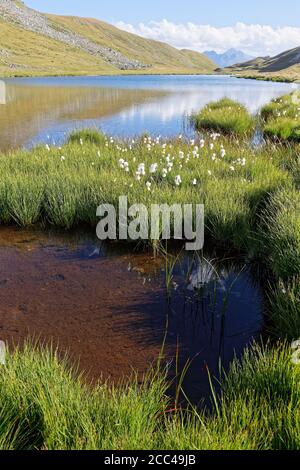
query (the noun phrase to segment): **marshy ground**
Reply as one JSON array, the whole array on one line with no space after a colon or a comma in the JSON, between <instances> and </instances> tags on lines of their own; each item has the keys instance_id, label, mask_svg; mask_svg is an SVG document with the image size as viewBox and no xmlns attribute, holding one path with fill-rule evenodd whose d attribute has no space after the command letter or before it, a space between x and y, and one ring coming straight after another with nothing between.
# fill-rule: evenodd
<instances>
[{"instance_id":1,"label":"marshy ground","mask_svg":"<svg viewBox=\"0 0 300 470\"><path fill-rule=\"evenodd\" d=\"M189 140L180 136L170 139L152 138L146 135L136 139L118 140L90 130L74 133L63 147L40 146L30 151L12 152L0 159L1 225L35 226L70 231L83 226L93 230L97 224L96 207L103 203L117 204L119 196L126 194L130 203L142 203L149 208L152 203L204 203L206 213L205 225L207 251L183 261L173 253L152 258L158 244L143 249L149 252L105 254L100 247L86 241L68 241L61 235L44 237L2 228L0 235L0 255L5 274L0 289L4 306L2 333L24 340L28 329L45 340L60 338L73 357L82 356L83 370L89 362L94 380L101 371L119 379L118 369L128 376L125 362L137 364L136 372L144 372L150 360L158 356L167 329L165 356L158 366L152 366L149 377L144 380L139 376L116 389L100 380L99 387L87 389L83 378L77 379L55 353L28 346L9 355L0 375L3 422L0 436L2 448L62 448L149 449L295 449L300 447L299 413L300 395L298 344L289 345L300 337L300 247L299 144L295 141L266 141L258 147L251 144L248 125L237 126L238 119L232 121L233 109L253 126L254 119L238 104L208 106L205 112L217 113L210 131L202 132ZM210 391L209 413L199 406L195 408L190 401L198 404ZM218 357L224 358L218 388L215 382ZM169 358L173 358L172 372L164 374L162 365ZM205 387L194 385L198 372ZM205 270L207 276L199 282L199 269ZM175 393L170 394L170 380L173 376ZM195 364L185 367L196 356Z\"/></svg>"}]
</instances>

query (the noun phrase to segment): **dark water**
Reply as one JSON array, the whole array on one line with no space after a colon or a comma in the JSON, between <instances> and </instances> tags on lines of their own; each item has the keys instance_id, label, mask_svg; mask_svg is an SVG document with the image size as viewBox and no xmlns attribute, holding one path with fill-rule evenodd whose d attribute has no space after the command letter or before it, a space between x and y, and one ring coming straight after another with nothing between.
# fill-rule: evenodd
<instances>
[{"instance_id":1,"label":"dark water","mask_svg":"<svg viewBox=\"0 0 300 470\"><path fill-rule=\"evenodd\" d=\"M251 112L255 113L266 103L274 98L289 92L298 85L267 82L221 76L118 76L113 77L32 78L12 79L5 80L6 89L5 97L0 98L0 111L0 150L6 150L13 147L34 145L38 143L59 144L64 142L68 133L72 130L87 127L101 129L109 135L125 137L132 136L147 132L153 135L169 136L181 134L190 134L189 119L190 114L198 111L209 102L220 99L225 96L237 100L246 105ZM1 87L1 94L5 93Z\"/></svg>"},{"instance_id":2,"label":"dark water","mask_svg":"<svg viewBox=\"0 0 300 470\"><path fill-rule=\"evenodd\" d=\"M219 366L227 368L235 354L239 357L247 345L259 338L263 328L263 289L255 268L243 258L217 253L212 250L200 256L178 256L177 262L172 258L168 258L174 269L166 271L166 261L162 256L154 258L152 252L141 252L114 245L101 245L93 234L75 233L71 235L1 228L0 233L0 301L2 306L0 318L0 339L14 343L22 341L31 336L58 344L60 349L69 351L72 361L80 361L80 367L96 380L102 376L117 381L135 369L142 373L146 371L151 361L156 361L166 336L165 352L173 379L190 363L182 386L194 404L210 394L208 369L212 377L218 376Z\"/></svg>"}]
</instances>

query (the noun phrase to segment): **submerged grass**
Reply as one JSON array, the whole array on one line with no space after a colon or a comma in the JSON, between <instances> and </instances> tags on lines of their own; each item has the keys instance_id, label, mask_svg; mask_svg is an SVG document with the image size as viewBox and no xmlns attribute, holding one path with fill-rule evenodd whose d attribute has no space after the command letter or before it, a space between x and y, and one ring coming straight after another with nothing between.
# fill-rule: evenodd
<instances>
[{"instance_id":1,"label":"submerged grass","mask_svg":"<svg viewBox=\"0 0 300 470\"><path fill-rule=\"evenodd\" d=\"M193 117L195 125L198 130L209 130L228 134L243 135L248 134L255 130L255 121L254 117L250 115L245 107L239 103L227 98L224 98L219 101L208 104L201 112Z\"/></svg>"},{"instance_id":2,"label":"submerged grass","mask_svg":"<svg viewBox=\"0 0 300 470\"><path fill-rule=\"evenodd\" d=\"M38 348L26 344L24 350L17 349L7 357L7 364L0 369L1 394L0 399L0 449L84 450L89 449L119 450L156 449L162 450L231 449L239 450L254 449L297 449L300 445L299 413L300 407L300 368L291 364L289 348L283 346L276 348L255 346L245 353L241 361L234 361L228 374L222 378L222 395L215 403L211 414L191 408L168 413L171 405L166 395L167 385L165 376L154 367L139 385L136 377L117 388L101 382L93 389L86 386L81 378L68 367L66 360L59 360L56 352L48 348Z\"/></svg>"}]
</instances>

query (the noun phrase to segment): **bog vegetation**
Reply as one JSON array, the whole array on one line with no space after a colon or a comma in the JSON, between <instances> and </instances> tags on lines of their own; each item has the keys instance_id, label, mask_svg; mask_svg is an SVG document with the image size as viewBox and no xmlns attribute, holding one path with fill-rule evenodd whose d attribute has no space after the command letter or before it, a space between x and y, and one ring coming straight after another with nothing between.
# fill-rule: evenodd
<instances>
[{"instance_id":1,"label":"bog vegetation","mask_svg":"<svg viewBox=\"0 0 300 470\"><path fill-rule=\"evenodd\" d=\"M255 128L254 120L243 107L224 100L219 104L209 105L196 119L196 126L203 130L194 139L186 140L182 137L166 140L145 135L135 140L117 141L95 131L85 130L72 134L63 148L42 146L29 151L18 151L0 158L0 223L27 226L33 224L53 225L67 229L83 224L96 225L96 207L102 203L116 204L120 195L128 195L129 203L144 203L147 207L152 203L204 203L206 212L206 236L215 243L240 250L259 261L268 276L267 294L269 299L266 306L268 345L258 344L246 351L242 359L234 361L228 373L222 374L220 395L212 391L212 414L189 406L184 410L167 398L167 374L158 366L153 366L141 386L136 377L118 388L101 382L95 389L89 389L81 378L52 350L27 344L23 350L17 349L7 356L7 364L0 369L1 392L0 397L0 447L6 449L187 449L300 449L300 366L299 362L300 332L300 146L294 137L289 143L269 141L257 148L249 144L249 132ZM266 125L279 120L278 106L284 106L284 119L298 120L288 99L284 98L265 107L261 114Z\"/></svg>"}]
</instances>

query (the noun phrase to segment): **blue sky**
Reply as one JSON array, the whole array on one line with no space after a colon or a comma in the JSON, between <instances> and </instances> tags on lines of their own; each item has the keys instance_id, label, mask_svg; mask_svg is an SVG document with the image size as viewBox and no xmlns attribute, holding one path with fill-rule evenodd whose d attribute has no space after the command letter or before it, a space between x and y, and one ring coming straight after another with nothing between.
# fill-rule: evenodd
<instances>
[{"instance_id":1,"label":"blue sky","mask_svg":"<svg viewBox=\"0 0 300 470\"><path fill-rule=\"evenodd\" d=\"M93 17L106 21L128 31L150 38L167 42L175 47L182 48L188 48L200 51L215 49L219 53L231 48L236 48L254 56L274 55L283 51L300 46L300 0L286 0L282 1L270 0L221 0L217 1L203 0L102 0L24 0L27 5L41 11L67 15L73 15Z\"/></svg>"},{"instance_id":2,"label":"blue sky","mask_svg":"<svg viewBox=\"0 0 300 470\"><path fill-rule=\"evenodd\" d=\"M158 21L165 18L173 22L192 22L217 26L223 26L232 25L238 22L250 24L256 23L274 26L300 26L300 4L298 0L286 0L282 1L270 0L221 0L217 1L197 0L153 0L149 1L137 0L65 0L25 0L26 4L41 11L63 14L70 14L95 17L110 22L122 21L136 25L140 22Z\"/></svg>"}]
</instances>

